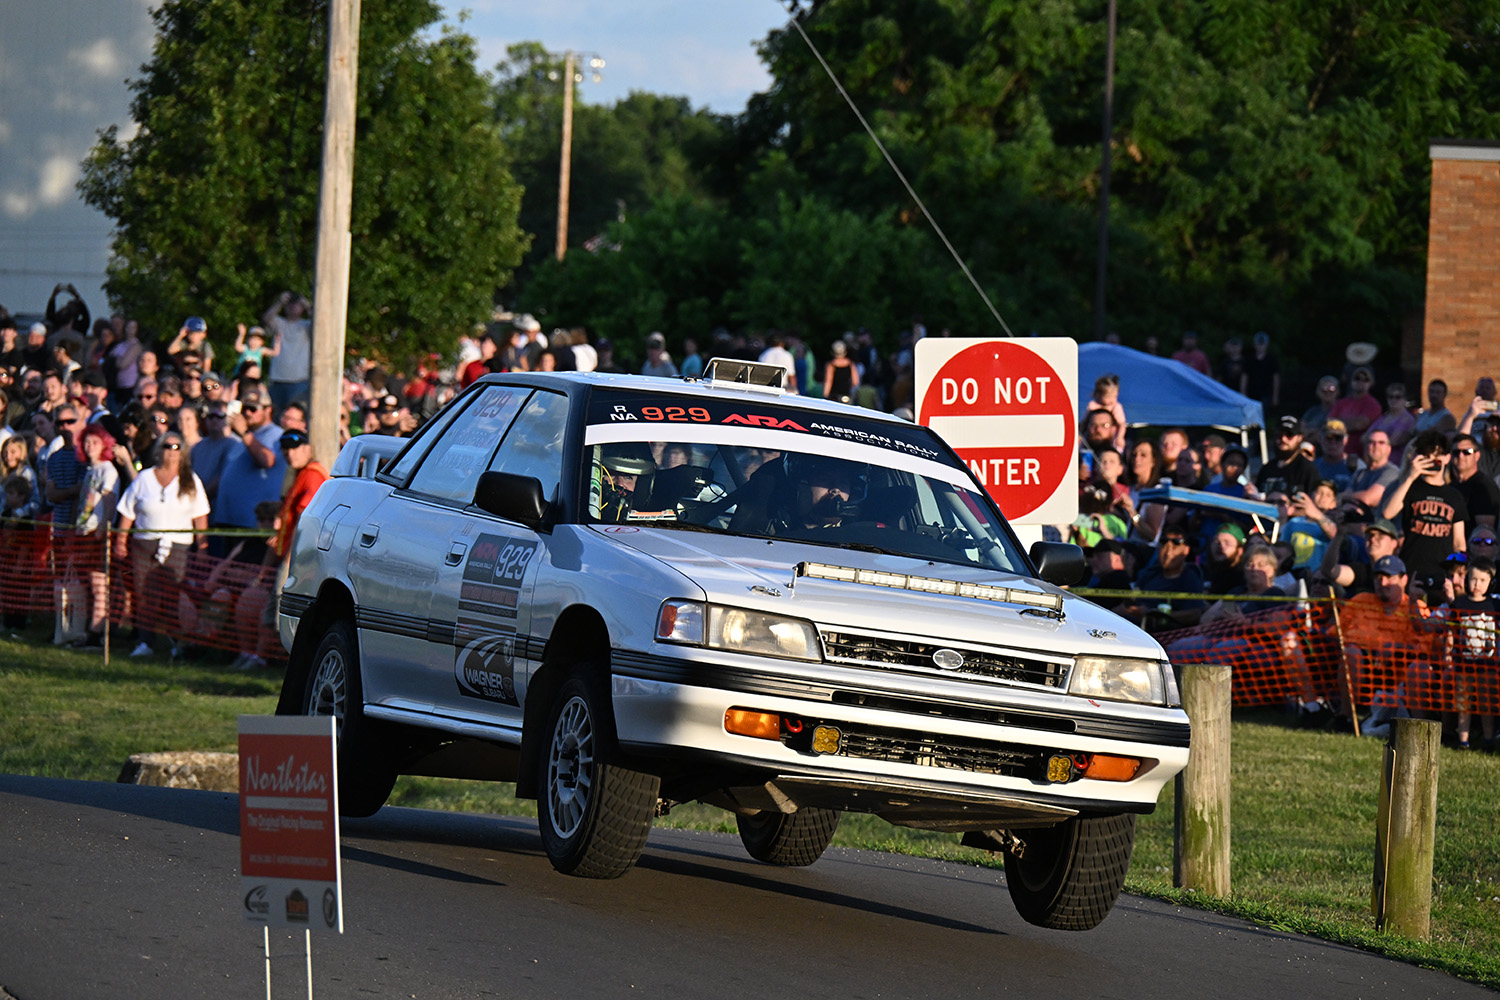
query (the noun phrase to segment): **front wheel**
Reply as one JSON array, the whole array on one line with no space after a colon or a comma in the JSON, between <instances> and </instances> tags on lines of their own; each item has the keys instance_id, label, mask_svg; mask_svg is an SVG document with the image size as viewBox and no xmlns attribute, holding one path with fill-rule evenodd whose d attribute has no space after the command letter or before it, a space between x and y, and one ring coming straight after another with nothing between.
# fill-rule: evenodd
<instances>
[{"instance_id":1,"label":"front wheel","mask_svg":"<svg viewBox=\"0 0 1500 1000\"><path fill-rule=\"evenodd\" d=\"M1031 831L1025 842L1024 855L1005 854L1006 881L1015 906L1024 920L1036 925L1060 930L1088 930L1096 926L1108 915L1123 886L1133 850L1135 819L1133 813L1113 816L1075 817L1050 829Z\"/></svg>"},{"instance_id":2,"label":"front wheel","mask_svg":"<svg viewBox=\"0 0 1500 1000\"><path fill-rule=\"evenodd\" d=\"M634 865L644 849L651 828L660 790L660 778L613 763L616 754L613 726L602 684L585 676L574 676L563 684L553 702L546 731L547 744L539 758L538 789L538 819L544 850L555 869L561 873L600 879L620 877Z\"/></svg>"},{"instance_id":3,"label":"front wheel","mask_svg":"<svg viewBox=\"0 0 1500 1000\"><path fill-rule=\"evenodd\" d=\"M344 816L365 817L377 812L388 798L396 779L388 739L382 739L373 721L364 717L362 691L356 646L350 625L345 621L338 621L329 626L315 650L303 693L302 714L316 717L331 716L336 719L339 812Z\"/></svg>"},{"instance_id":4,"label":"front wheel","mask_svg":"<svg viewBox=\"0 0 1500 1000\"><path fill-rule=\"evenodd\" d=\"M813 807L804 807L790 814L769 810L736 817L739 834L744 845L751 857L764 863L787 867L809 866L822 856L837 829L841 816L837 811Z\"/></svg>"}]
</instances>

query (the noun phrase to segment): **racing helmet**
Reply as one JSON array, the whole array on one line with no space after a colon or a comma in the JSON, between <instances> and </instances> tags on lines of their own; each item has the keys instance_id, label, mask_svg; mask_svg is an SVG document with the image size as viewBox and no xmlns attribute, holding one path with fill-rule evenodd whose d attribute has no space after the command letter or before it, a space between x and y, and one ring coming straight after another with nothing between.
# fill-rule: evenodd
<instances>
[{"instance_id":1,"label":"racing helmet","mask_svg":"<svg viewBox=\"0 0 1500 1000\"><path fill-rule=\"evenodd\" d=\"M608 520L622 521L630 510L645 502L650 495L656 467L649 446L643 443L629 442L605 444L597 447L594 474L594 480L599 493L599 507L601 516ZM635 476L633 488L625 489L621 476Z\"/></svg>"}]
</instances>

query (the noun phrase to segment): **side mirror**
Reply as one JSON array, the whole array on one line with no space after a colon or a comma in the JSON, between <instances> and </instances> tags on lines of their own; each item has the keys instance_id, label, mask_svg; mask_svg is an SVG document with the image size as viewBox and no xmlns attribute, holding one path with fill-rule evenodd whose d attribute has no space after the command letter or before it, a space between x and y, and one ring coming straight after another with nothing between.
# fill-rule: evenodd
<instances>
[{"instance_id":1,"label":"side mirror","mask_svg":"<svg viewBox=\"0 0 1500 1000\"><path fill-rule=\"evenodd\" d=\"M1030 546L1029 556L1037 569L1038 577L1044 581L1059 586L1071 586L1087 578L1087 566L1083 551L1079 546L1070 543L1039 541Z\"/></svg>"},{"instance_id":2,"label":"side mirror","mask_svg":"<svg viewBox=\"0 0 1500 1000\"><path fill-rule=\"evenodd\" d=\"M540 530L546 522L551 506L544 495L542 485L537 478L496 471L488 471L480 475L474 498L474 505L492 515L521 524L534 530Z\"/></svg>"}]
</instances>

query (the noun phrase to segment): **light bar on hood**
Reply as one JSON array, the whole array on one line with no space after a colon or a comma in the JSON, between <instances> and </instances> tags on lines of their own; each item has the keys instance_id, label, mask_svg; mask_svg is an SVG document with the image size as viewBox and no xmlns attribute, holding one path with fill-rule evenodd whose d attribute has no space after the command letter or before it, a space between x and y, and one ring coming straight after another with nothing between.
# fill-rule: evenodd
<instances>
[{"instance_id":1,"label":"light bar on hood","mask_svg":"<svg viewBox=\"0 0 1500 1000\"><path fill-rule=\"evenodd\" d=\"M863 569L820 563L804 562L797 565L795 572L797 576L951 596L1037 607L1060 613L1063 605L1061 596L1052 594L988 584L966 583L879 570Z\"/></svg>"}]
</instances>

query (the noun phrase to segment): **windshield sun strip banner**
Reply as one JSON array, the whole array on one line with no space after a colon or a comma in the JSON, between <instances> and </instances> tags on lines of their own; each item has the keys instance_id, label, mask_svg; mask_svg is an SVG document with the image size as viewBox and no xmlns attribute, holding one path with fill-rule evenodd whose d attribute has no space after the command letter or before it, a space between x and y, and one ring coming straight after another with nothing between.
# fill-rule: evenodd
<instances>
[{"instance_id":1,"label":"windshield sun strip banner","mask_svg":"<svg viewBox=\"0 0 1500 1000\"><path fill-rule=\"evenodd\" d=\"M891 468L947 483L966 491L973 491L973 483L964 469L881 447L790 431L706 424L675 424L660 427L661 434L651 433L658 425L634 423L589 424L585 436L585 446L669 439L672 443L764 448L797 453L811 453Z\"/></svg>"}]
</instances>

